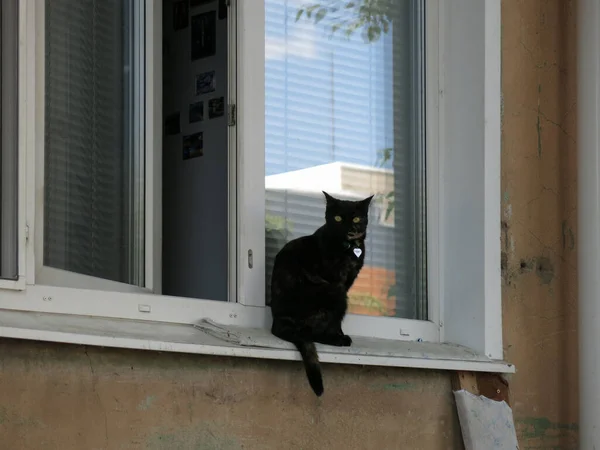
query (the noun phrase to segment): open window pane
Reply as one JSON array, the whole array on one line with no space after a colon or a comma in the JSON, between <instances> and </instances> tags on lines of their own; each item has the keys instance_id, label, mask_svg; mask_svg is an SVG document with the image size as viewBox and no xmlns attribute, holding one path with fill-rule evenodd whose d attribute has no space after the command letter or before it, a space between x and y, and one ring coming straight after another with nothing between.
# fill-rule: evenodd
<instances>
[{"instance_id":1,"label":"open window pane","mask_svg":"<svg viewBox=\"0 0 600 450\"><path fill-rule=\"evenodd\" d=\"M17 96L18 88L18 60L17 56L18 48L18 0L2 0L0 4L1 56L0 72L1 76L1 88L0 92L1 102L0 114L1 120L1 141L0 164L1 170L0 197L0 250L0 278L9 279L16 279L18 275L18 244L17 231L18 217L17 213L18 165L18 150L17 146L18 126L18 100Z\"/></svg>"},{"instance_id":2,"label":"open window pane","mask_svg":"<svg viewBox=\"0 0 600 450\"><path fill-rule=\"evenodd\" d=\"M417 0L307 2L303 0L266 0L266 71L265 92L266 114L265 154L267 298L274 257L286 241L313 232L324 223L324 190L337 198L360 199L376 193L371 209L365 265L349 294L349 313L420 319L427 319L426 272L424 97L424 2Z\"/></svg>"},{"instance_id":3,"label":"open window pane","mask_svg":"<svg viewBox=\"0 0 600 450\"><path fill-rule=\"evenodd\" d=\"M86 275L140 286L144 285L144 123L144 61L143 0L46 0L46 102L44 178L44 265Z\"/></svg>"}]
</instances>

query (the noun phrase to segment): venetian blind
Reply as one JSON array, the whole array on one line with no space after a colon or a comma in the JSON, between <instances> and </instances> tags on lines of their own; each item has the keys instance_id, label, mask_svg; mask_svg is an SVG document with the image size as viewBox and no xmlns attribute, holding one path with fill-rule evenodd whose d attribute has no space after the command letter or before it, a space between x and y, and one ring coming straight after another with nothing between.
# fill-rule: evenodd
<instances>
[{"instance_id":1,"label":"venetian blind","mask_svg":"<svg viewBox=\"0 0 600 450\"><path fill-rule=\"evenodd\" d=\"M125 41L124 4L123 0L46 0L46 78L45 147L44 264L69 271L122 282L129 282L127 258L129 244L126 229L128 206L126 202L128 150L125 146L124 87L124 45Z\"/></svg>"},{"instance_id":2,"label":"venetian blind","mask_svg":"<svg viewBox=\"0 0 600 450\"><path fill-rule=\"evenodd\" d=\"M1 145L0 169L1 173L0 194L0 239L1 243L0 262L0 278L18 279L18 176L18 84L18 2L14 0L3 0L0 4L1 65L0 70L1 78L0 97L1 109L0 113L1 123L0 141Z\"/></svg>"},{"instance_id":3,"label":"venetian blind","mask_svg":"<svg viewBox=\"0 0 600 450\"><path fill-rule=\"evenodd\" d=\"M306 9L312 2L290 0L266 0L266 135L266 281L268 298L274 257L286 241L315 231L324 221L324 203L322 189L339 198L360 199L376 193L371 210L365 267L350 293L350 313L420 318L423 307L417 292L423 284L422 253L424 222L420 219L424 204L422 143L417 139L422 125L420 64L422 60L418 0L391 0L380 3L386 22L378 36L360 24L360 7L364 2L322 2L307 18ZM356 31L348 35L344 32L356 24ZM339 8L320 9L337 4Z\"/></svg>"}]
</instances>

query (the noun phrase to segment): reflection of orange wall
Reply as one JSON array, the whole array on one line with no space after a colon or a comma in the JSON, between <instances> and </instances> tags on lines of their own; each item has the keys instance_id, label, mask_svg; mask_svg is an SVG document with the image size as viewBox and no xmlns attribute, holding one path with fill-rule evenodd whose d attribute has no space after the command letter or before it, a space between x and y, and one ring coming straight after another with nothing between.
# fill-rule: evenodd
<instances>
[{"instance_id":1,"label":"reflection of orange wall","mask_svg":"<svg viewBox=\"0 0 600 450\"><path fill-rule=\"evenodd\" d=\"M364 266L354 284L349 292L349 307L348 312L354 314L383 315L381 316L395 315L395 297L388 295L390 287L394 285L395 281L394 271L379 267L369 266Z\"/></svg>"}]
</instances>

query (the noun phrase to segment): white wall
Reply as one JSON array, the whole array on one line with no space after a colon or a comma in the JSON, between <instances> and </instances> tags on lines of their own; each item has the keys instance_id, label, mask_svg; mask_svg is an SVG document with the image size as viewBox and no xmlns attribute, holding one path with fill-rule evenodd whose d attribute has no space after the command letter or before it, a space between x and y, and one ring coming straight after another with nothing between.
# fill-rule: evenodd
<instances>
[{"instance_id":1,"label":"white wall","mask_svg":"<svg viewBox=\"0 0 600 450\"><path fill-rule=\"evenodd\" d=\"M163 185L163 292L167 295L173 295L227 301L227 265L228 163L226 114L218 118L208 120L208 100L214 98L224 96L227 105L227 20L216 20L216 55L191 61L191 16L211 10L218 10L218 0L190 9L186 28L175 31L173 25L173 0L163 1L164 65L164 118L178 110L180 114L180 134L164 136L163 161L164 172ZM204 156L182 160L182 137L203 130ZM195 95L195 75L210 70L215 70L216 80L216 91L198 96ZM188 115L190 102L204 101L204 120L190 125Z\"/></svg>"}]
</instances>

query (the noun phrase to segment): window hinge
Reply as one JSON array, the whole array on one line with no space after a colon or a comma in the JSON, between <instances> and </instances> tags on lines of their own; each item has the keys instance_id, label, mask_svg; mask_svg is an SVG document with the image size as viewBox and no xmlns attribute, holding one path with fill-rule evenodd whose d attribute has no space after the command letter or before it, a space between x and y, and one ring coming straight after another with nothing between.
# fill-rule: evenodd
<instances>
[{"instance_id":1,"label":"window hinge","mask_svg":"<svg viewBox=\"0 0 600 450\"><path fill-rule=\"evenodd\" d=\"M29 239L29 226L27 225L25 225L25 237L26 243Z\"/></svg>"},{"instance_id":2,"label":"window hinge","mask_svg":"<svg viewBox=\"0 0 600 450\"><path fill-rule=\"evenodd\" d=\"M236 105L234 104L229 104L228 107L228 126L235 126L236 124Z\"/></svg>"}]
</instances>

